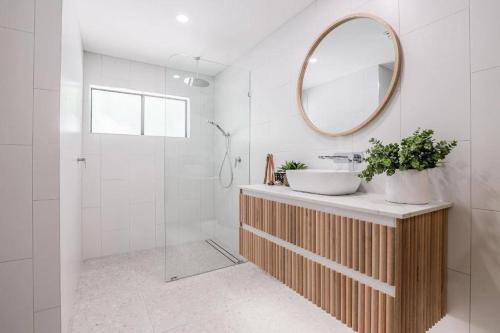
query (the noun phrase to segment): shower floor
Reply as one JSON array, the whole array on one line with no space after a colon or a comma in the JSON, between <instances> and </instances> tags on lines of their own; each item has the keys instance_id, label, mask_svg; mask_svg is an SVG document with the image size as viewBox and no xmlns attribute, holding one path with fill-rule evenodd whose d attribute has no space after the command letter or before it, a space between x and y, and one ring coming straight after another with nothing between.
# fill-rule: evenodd
<instances>
[{"instance_id":1,"label":"shower floor","mask_svg":"<svg viewBox=\"0 0 500 333\"><path fill-rule=\"evenodd\" d=\"M165 277L166 281L172 281L181 278L192 276L237 264L239 263L239 260L226 250L214 240L208 240L196 241L184 244L171 246L166 246L165 257Z\"/></svg>"},{"instance_id":2,"label":"shower floor","mask_svg":"<svg viewBox=\"0 0 500 333\"><path fill-rule=\"evenodd\" d=\"M237 332L319 332L352 332L329 315L250 263L246 263L179 280L171 283L165 283L163 277L163 248L84 261L70 328L71 333L122 333ZM199 252L207 248L199 243Z\"/></svg>"}]
</instances>

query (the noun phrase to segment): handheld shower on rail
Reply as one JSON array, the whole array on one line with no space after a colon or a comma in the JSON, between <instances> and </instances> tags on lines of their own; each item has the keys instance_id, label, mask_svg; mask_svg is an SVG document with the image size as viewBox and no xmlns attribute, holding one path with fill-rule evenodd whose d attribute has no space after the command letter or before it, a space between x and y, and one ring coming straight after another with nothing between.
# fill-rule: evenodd
<instances>
[{"instance_id":1,"label":"handheld shower on rail","mask_svg":"<svg viewBox=\"0 0 500 333\"><path fill-rule=\"evenodd\" d=\"M234 180L234 171L231 162L231 138L230 134L223 129L219 124L214 121L208 120L207 122L211 125L215 127L221 132L225 139L225 153L219 168L218 178L220 185L224 188L230 188ZM227 183L224 183L222 175L224 167L226 163L229 170L229 179Z\"/></svg>"},{"instance_id":2,"label":"handheld shower on rail","mask_svg":"<svg viewBox=\"0 0 500 333\"><path fill-rule=\"evenodd\" d=\"M216 127L225 137L229 137L231 135L223 129L218 123L214 122L215 121L208 120L207 122L212 125Z\"/></svg>"}]
</instances>

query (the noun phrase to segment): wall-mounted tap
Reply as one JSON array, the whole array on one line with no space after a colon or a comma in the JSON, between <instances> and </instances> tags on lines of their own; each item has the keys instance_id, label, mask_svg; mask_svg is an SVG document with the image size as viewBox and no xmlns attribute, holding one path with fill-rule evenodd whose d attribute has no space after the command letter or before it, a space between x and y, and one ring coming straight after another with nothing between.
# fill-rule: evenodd
<instances>
[{"instance_id":1,"label":"wall-mounted tap","mask_svg":"<svg viewBox=\"0 0 500 333\"><path fill-rule=\"evenodd\" d=\"M351 169L354 170L354 166L355 164L359 164L363 162L363 154L360 152L352 152L350 153L336 153L332 155L321 155L317 157L320 159L329 159L333 161L333 163L350 163L351 165Z\"/></svg>"}]
</instances>

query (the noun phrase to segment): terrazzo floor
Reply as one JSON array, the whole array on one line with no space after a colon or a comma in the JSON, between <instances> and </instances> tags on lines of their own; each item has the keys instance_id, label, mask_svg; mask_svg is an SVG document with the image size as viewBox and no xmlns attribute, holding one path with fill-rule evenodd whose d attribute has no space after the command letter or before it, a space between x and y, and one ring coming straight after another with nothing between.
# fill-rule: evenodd
<instances>
[{"instance_id":1,"label":"terrazzo floor","mask_svg":"<svg viewBox=\"0 0 500 333\"><path fill-rule=\"evenodd\" d=\"M168 283L163 282L163 251L152 250L123 255L119 255L86 261L83 265L74 316L71 321L70 333L118 333L239 332L312 332L316 333L329 332L352 332L329 315L250 263L235 265L222 269Z\"/></svg>"}]
</instances>

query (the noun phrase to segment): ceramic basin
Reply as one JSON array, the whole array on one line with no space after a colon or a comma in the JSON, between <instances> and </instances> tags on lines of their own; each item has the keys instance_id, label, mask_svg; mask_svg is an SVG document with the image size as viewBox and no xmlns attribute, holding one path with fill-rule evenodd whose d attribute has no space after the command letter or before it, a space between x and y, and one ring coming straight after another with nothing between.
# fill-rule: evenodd
<instances>
[{"instance_id":1,"label":"ceramic basin","mask_svg":"<svg viewBox=\"0 0 500 333\"><path fill-rule=\"evenodd\" d=\"M360 186L361 180L358 176L359 172L355 171L339 170L306 169L308 170L288 170L286 174L290 186L292 190L325 195L343 195L355 193Z\"/></svg>"}]
</instances>

